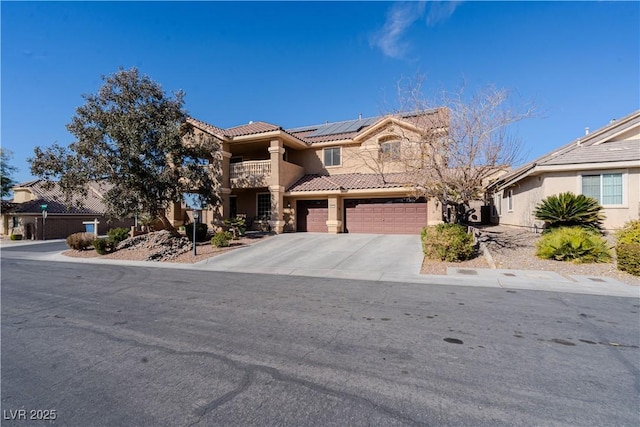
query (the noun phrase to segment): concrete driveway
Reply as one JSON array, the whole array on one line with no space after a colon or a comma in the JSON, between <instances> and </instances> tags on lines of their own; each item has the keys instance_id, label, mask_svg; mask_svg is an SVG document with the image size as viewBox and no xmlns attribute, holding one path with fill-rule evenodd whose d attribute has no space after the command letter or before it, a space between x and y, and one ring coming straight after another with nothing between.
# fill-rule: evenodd
<instances>
[{"instance_id":1,"label":"concrete driveway","mask_svg":"<svg viewBox=\"0 0 640 427\"><path fill-rule=\"evenodd\" d=\"M382 280L386 277L407 277L419 275L423 257L419 235L330 234L310 233L293 233L274 236L251 246L226 253L199 263L198 267L208 270L317 276Z\"/></svg>"}]
</instances>

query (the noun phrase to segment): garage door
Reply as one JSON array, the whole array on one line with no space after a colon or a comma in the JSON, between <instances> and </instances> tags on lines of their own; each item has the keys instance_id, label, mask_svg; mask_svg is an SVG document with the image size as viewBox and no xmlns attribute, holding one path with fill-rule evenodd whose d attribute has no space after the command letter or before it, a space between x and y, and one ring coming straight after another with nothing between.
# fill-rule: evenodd
<instances>
[{"instance_id":1,"label":"garage door","mask_svg":"<svg viewBox=\"0 0 640 427\"><path fill-rule=\"evenodd\" d=\"M328 208L328 204L327 200L311 200L307 201L298 201L296 218L297 222L297 231L310 232L327 232Z\"/></svg>"},{"instance_id":2,"label":"garage door","mask_svg":"<svg viewBox=\"0 0 640 427\"><path fill-rule=\"evenodd\" d=\"M400 234L419 234L423 227L427 226L427 204L423 202L408 203L391 199L367 199L363 200L345 200L345 223L346 231L350 233Z\"/></svg>"}]
</instances>

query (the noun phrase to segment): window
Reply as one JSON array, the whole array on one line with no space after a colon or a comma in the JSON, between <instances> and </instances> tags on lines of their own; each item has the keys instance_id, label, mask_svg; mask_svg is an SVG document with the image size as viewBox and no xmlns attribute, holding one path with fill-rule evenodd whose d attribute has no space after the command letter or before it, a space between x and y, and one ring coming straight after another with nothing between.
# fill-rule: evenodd
<instances>
[{"instance_id":1,"label":"window","mask_svg":"<svg viewBox=\"0 0 640 427\"><path fill-rule=\"evenodd\" d=\"M15 216L13 216L12 219L12 228L18 228L20 225L19 217Z\"/></svg>"},{"instance_id":2,"label":"window","mask_svg":"<svg viewBox=\"0 0 640 427\"><path fill-rule=\"evenodd\" d=\"M511 212L513 211L513 190L509 190L508 193L508 211Z\"/></svg>"},{"instance_id":3,"label":"window","mask_svg":"<svg viewBox=\"0 0 640 427\"><path fill-rule=\"evenodd\" d=\"M501 208L502 202L502 195L503 194L499 193L494 195L494 216L500 216L502 212Z\"/></svg>"},{"instance_id":4,"label":"window","mask_svg":"<svg viewBox=\"0 0 640 427\"><path fill-rule=\"evenodd\" d=\"M324 158L324 166L339 166L341 163L341 152L339 147L335 147L331 148L326 148L323 150Z\"/></svg>"},{"instance_id":5,"label":"window","mask_svg":"<svg viewBox=\"0 0 640 427\"><path fill-rule=\"evenodd\" d=\"M258 218L270 218L271 214L271 197L269 193L259 193L257 196L257 214Z\"/></svg>"},{"instance_id":6,"label":"window","mask_svg":"<svg viewBox=\"0 0 640 427\"><path fill-rule=\"evenodd\" d=\"M400 160L400 141L393 141L391 142L385 142L380 144L380 160Z\"/></svg>"},{"instance_id":7,"label":"window","mask_svg":"<svg viewBox=\"0 0 640 427\"><path fill-rule=\"evenodd\" d=\"M623 205L623 184L622 173L605 173L607 174L587 175L582 175L582 193L586 196L592 197L598 201L602 205Z\"/></svg>"}]
</instances>

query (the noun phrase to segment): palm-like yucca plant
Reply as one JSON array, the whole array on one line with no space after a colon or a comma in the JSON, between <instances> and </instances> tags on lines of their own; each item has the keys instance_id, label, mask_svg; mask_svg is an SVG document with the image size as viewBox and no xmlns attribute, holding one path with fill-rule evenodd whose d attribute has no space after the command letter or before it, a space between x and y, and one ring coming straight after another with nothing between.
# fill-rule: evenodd
<instances>
[{"instance_id":1,"label":"palm-like yucca plant","mask_svg":"<svg viewBox=\"0 0 640 427\"><path fill-rule=\"evenodd\" d=\"M564 226L578 226L600 230L603 221L605 217L601 212L603 208L596 199L581 194L577 195L570 192L550 196L540 202L536 207L534 214L537 219L545 222L545 229L549 229Z\"/></svg>"}]
</instances>

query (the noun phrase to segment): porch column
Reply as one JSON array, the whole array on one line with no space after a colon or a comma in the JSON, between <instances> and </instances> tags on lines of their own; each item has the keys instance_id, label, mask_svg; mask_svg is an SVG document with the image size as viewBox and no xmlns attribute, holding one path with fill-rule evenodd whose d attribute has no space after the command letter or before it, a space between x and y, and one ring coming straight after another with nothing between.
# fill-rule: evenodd
<instances>
[{"instance_id":1,"label":"porch column","mask_svg":"<svg viewBox=\"0 0 640 427\"><path fill-rule=\"evenodd\" d=\"M222 188L220 196L221 197L222 211L221 213L220 211L221 220L228 219L230 218L230 211L231 213L230 204L230 199L231 189L229 188Z\"/></svg>"},{"instance_id":2,"label":"porch column","mask_svg":"<svg viewBox=\"0 0 640 427\"><path fill-rule=\"evenodd\" d=\"M221 198L222 212L219 212L221 218L216 218L220 220L229 218L230 212L230 195L232 191L231 187L230 170L230 158L232 157L232 153L228 151L228 143L223 144L222 159L222 170L221 185L222 185L220 197Z\"/></svg>"},{"instance_id":3,"label":"porch column","mask_svg":"<svg viewBox=\"0 0 640 427\"><path fill-rule=\"evenodd\" d=\"M342 200L337 196L328 196L328 219L326 223L327 225L328 233L332 234L336 234L342 232Z\"/></svg>"},{"instance_id":4,"label":"porch column","mask_svg":"<svg viewBox=\"0 0 640 427\"><path fill-rule=\"evenodd\" d=\"M169 206L165 214L173 226L176 227L180 226L184 224L184 212L182 208L182 204L173 202L169 204Z\"/></svg>"},{"instance_id":5,"label":"porch column","mask_svg":"<svg viewBox=\"0 0 640 427\"><path fill-rule=\"evenodd\" d=\"M285 189L280 184L280 165L284 152L283 142L279 139L275 139L270 142L270 146L268 150L270 154L271 172L269 179L269 190L271 194L271 216L270 223L271 229L277 233L282 233L284 226L283 194Z\"/></svg>"},{"instance_id":6,"label":"porch column","mask_svg":"<svg viewBox=\"0 0 640 427\"><path fill-rule=\"evenodd\" d=\"M222 174L221 178L221 182L222 188L231 188L230 173L230 158L232 157L232 153L228 151L228 143L225 143L222 151L221 152L222 157L221 168L221 172Z\"/></svg>"}]
</instances>

